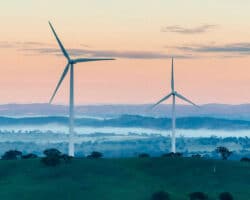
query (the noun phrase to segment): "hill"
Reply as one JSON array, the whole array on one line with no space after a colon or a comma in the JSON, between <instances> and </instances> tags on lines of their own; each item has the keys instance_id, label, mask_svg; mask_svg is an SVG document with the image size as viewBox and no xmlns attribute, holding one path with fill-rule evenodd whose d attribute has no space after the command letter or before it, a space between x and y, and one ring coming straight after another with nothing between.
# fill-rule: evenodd
<instances>
[{"instance_id":1,"label":"hill","mask_svg":"<svg viewBox=\"0 0 250 200\"><path fill-rule=\"evenodd\" d=\"M136 127L156 129L171 129L172 123L170 118L162 118L148 117L136 115L123 115L118 117L109 119L102 119L104 120L89 118L79 118L75 119L75 125L78 126L101 127ZM176 119L176 124L179 129L208 129L231 130L246 130L250 129L250 121L242 120L236 120L224 119L208 117L182 117ZM0 117L0 125L4 126L24 125L40 125L53 124L68 125L68 118L61 116L45 116L43 117L22 117L18 118L4 117Z\"/></svg>"},{"instance_id":2,"label":"hill","mask_svg":"<svg viewBox=\"0 0 250 200\"><path fill-rule=\"evenodd\" d=\"M149 104L140 104L136 105L130 104L131 105L121 104L113 104L108 105L76 105L75 110L76 116L87 116L107 118L108 117L115 117L126 114L129 115L137 115L157 117L171 117L172 106L169 104L163 104L159 105L154 109L148 109L153 105ZM223 104L208 104L200 105L200 110L191 105L187 105L177 104L176 107L176 113L177 117L185 117L190 116L223 118L228 119L235 119L250 120L250 104L231 105ZM63 105L41 104L10 104L0 105L0 116L43 116L68 115L68 106Z\"/></svg>"},{"instance_id":3,"label":"hill","mask_svg":"<svg viewBox=\"0 0 250 200\"><path fill-rule=\"evenodd\" d=\"M81 199L90 200L96 200L100 199L105 200L126 200L130 199L141 200L149 200L152 193L159 190L164 190L170 193L172 200L185 200L190 192L201 191L207 193L211 199L217 199L218 193L226 191L231 192L237 200L248 200L250 196L250 186L249 182L250 178L250 164L236 161L230 161L208 160L185 158L178 158L174 159L168 158L147 158L143 159L135 158L128 158L124 159L101 159L97 160L81 159L75 159L71 163L65 164L55 167L47 167L42 164L39 159L33 160L5 161L0 161L0 199L17 200L45 200L77 200ZM216 173L213 172L216 165Z\"/></svg>"}]
</instances>

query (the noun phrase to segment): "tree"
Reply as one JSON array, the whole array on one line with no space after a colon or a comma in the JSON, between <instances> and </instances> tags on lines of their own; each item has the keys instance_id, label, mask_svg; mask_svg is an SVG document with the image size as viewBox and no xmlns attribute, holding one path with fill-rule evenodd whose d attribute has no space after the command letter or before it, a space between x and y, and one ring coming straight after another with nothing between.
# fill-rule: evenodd
<instances>
[{"instance_id":1,"label":"tree","mask_svg":"<svg viewBox=\"0 0 250 200\"><path fill-rule=\"evenodd\" d=\"M21 159L22 155L22 152L20 151L14 150L10 150L6 152L5 152L3 156L2 157L3 160L14 160Z\"/></svg>"},{"instance_id":2,"label":"tree","mask_svg":"<svg viewBox=\"0 0 250 200\"><path fill-rule=\"evenodd\" d=\"M246 157L243 157L243 159L242 157L240 161L243 162L250 162L250 158Z\"/></svg>"},{"instance_id":3,"label":"tree","mask_svg":"<svg viewBox=\"0 0 250 200\"><path fill-rule=\"evenodd\" d=\"M215 151L220 154L223 160L227 160L228 158L232 153L232 151L229 151L229 149L225 147L221 146L219 147L217 147Z\"/></svg>"},{"instance_id":4,"label":"tree","mask_svg":"<svg viewBox=\"0 0 250 200\"><path fill-rule=\"evenodd\" d=\"M54 148L52 148L44 150L43 154L44 152L44 155L49 156L61 156L62 154L59 150Z\"/></svg>"},{"instance_id":5,"label":"tree","mask_svg":"<svg viewBox=\"0 0 250 200\"><path fill-rule=\"evenodd\" d=\"M199 154L195 154L190 157L194 158L199 158L203 157Z\"/></svg>"},{"instance_id":6,"label":"tree","mask_svg":"<svg viewBox=\"0 0 250 200\"><path fill-rule=\"evenodd\" d=\"M87 158L94 158L95 159L104 157L102 156L104 155L100 152L94 151L89 155L88 154Z\"/></svg>"},{"instance_id":7,"label":"tree","mask_svg":"<svg viewBox=\"0 0 250 200\"><path fill-rule=\"evenodd\" d=\"M73 157L66 154L62 154L60 157L61 159L67 163L69 163L72 159Z\"/></svg>"},{"instance_id":8,"label":"tree","mask_svg":"<svg viewBox=\"0 0 250 200\"><path fill-rule=\"evenodd\" d=\"M189 196L190 200L208 200L208 197L205 193L201 192L192 192L194 193L190 193Z\"/></svg>"},{"instance_id":9,"label":"tree","mask_svg":"<svg viewBox=\"0 0 250 200\"><path fill-rule=\"evenodd\" d=\"M219 197L220 200L233 200L233 196L228 192L224 192L220 194Z\"/></svg>"},{"instance_id":10,"label":"tree","mask_svg":"<svg viewBox=\"0 0 250 200\"><path fill-rule=\"evenodd\" d=\"M60 164L60 161L62 153L59 150L52 148L51 149L47 149L43 152L45 156L46 157L42 158L41 162L42 160L42 164L43 163L48 166L56 166Z\"/></svg>"},{"instance_id":11,"label":"tree","mask_svg":"<svg viewBox=\"0 0 250 200\"><path fill-rule=\"evenodd\" d=\"M31 159L39 157L35 154L31 153L24 155L22 155L22 159Z\"/></svg>"},{"instance_id":12,"label":"tree","mask_svg":"<svg viewBox=\"0 0 250 200\"><path fill-rule=\"evenodd\" d=\"M160 191L153 193L151 197L151 200L170 200L169 194L167 192L163 191Z\"/></svg>"},{"instance_id":13,"label":"tree","mask_svg":"<svg viewBox=\"0 0 250 200\"><path fill-rule=\"evenodd\" d=\"M176 152L175 155L175 157L182 157L184 155L182 153L178 152Z\"/></svg>"},{"instance_id":14,"label":"tree","mask_svg":"<svg viewBox=\"0 0 250 200\"><path fill-rule=\"evenodd\" d=\"M174 153L172 152L170 153L165 153L160 156L162 157L174 157Z\"/></svg>"},{"instance_id":15,"label":"tree","mask_svg":"<svg viewBox=\"0 0 250 200\"><path fill-rule=\"evenodd\" d=\"M182 157L182 153L177 152L175 153L171 152L169 153L165 153L161 156L164 157L177 158Z\"/></svg>"},{"instance_id":16,"label":"tree","mask_svg":"<svg viewBox=\"0 0 250 200\"><path fill-rule=\"evenodd\" d=\"M151 156L149 154L145 153L141 153L137 156L140 158L149 158Z\"/></svg>"}]
</instances>

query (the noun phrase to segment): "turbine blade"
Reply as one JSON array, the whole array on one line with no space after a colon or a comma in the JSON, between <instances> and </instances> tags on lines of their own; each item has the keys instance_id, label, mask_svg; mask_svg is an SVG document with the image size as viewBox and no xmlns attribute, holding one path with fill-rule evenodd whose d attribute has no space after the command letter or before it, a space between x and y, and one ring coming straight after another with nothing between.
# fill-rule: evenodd
<instances>
[{"instance_id":1,"label":"turbine blade","mask_svg":"<svg viewBox=\"0 0 250 200\"><path fill-rule=\"evenodd\" d=\"M191 104L199 108L200 108L200 107L191 101L189 100L185 97L178 93L175 93L176 96L185 101L189 103L190 104Z\"/></svg>"},{"instance_id":2,"label":"turbine blade","mask_svg":"<svg viewBox=\"0 0 250 200\"><path fill-rule=\"evenodd\" d=\"M65 68L57 85L51 98L49 102L50 104L52 102L59 88L67 73L69 69L70 64L68 63Z\"/></svg>"},{"instance_id":3,"label":"turbine blade","mask_svg":"<svg viewBox=\"0 0 250 200\"><path fill-rule=\"evenodd\" d=\"M159 104L166 100L172 95L174 94L172 93L169 94L160 100L150 108L152 109L158 105Z\"/></svg>"},{"instance_id":4,"label":"turbine blade","mask_svg":"<svg viewBox=\"0 0 250 200\"><path fill-rule=\"evenodd\" d=\"M69 60L70 60L69 54L67 52L61 42L54 29L51 23L49 21L49 25L58 43L61 49L61 50L66 58Z\"/></svg>"},{"instance_id":5,"label":"turbine blade","mask_svg":"<svg viewBox=\"0 0 250 200\"><path fill-rule=\"evenodd\" d=\"M171 88L173 92L174 90L174 60L172 56L172 64L171 77Z\"/></svg>"},{"instance_id":6,"label":"turbine blade","mask_svg":"<svg viewBox=\"0 0 250 200\"><path fill-rule=\"evenodd\" d=\"M84 62L99 61L112 60L116 60L113 58L77 58L79 59L74 59L73 62L76 63Z\"/></svg>"}]
</instances>

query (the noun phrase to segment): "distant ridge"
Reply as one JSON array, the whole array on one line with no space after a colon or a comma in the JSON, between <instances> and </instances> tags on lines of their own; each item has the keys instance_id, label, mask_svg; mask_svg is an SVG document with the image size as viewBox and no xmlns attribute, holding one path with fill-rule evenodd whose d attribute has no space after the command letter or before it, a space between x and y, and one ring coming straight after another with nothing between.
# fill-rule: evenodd
<instances>
[{"instance_id":1,"label":"distant ridge","mask_svg":"<svg viewBox=\"0 0 250 200\"><path fill-rule=\"evenodd\" d=\"M76 106L76 114L79 116L87 116L110 117L116 117L124 114L135 115L149 116L156 117L171 117L171 105L160 105L156 108L152 110L149 109L150 105L149 104L135 105L127 105L122 105L83 105ZM250 120L250 104L231 105L223 104L206 104L201 106L200 110L188 105L177 105L176 112L177 116L180 117L196 116L203 117L212 117L230 119L237 119ZM68 114L68 107L64 105L38 104L7 104L3 105L0 105L0 116L55 116L59 115L60 116Z\"/></svg>"},{"instance_id":2,"label":"distant ridge","mask_svg":"<svg viewBox=\"0 0 250 200\"><path fill-rule=\"evenodd\" d=\"M171 118L161 118L147 117L136 115L122 115L122 116L115 118L100 120L91 118L77 118L75 121L76 126L104 127L136 127L156 129L171 129ZM207 117L183 117L181 118L177 118L177 127L180 129L209 129L216 130L214 129L227 130L246 130L250 129L250 121L238 120L232 120L215 118ZM4 117L0 117L0 126L30 125L35 125L58 124L67 126L68 122L68 117L53 116L43 117L24 117L18 118Z\"/></svg>"}]
</instances>

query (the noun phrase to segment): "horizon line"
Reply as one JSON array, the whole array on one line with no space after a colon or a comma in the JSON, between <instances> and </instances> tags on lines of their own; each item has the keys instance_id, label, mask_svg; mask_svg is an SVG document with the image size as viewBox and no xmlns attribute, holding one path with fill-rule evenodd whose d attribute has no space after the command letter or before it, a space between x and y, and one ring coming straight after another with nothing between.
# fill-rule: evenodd
<instances>
[{"instance_id":1,"label":"horizon line","mask_svg":"<svg viewBox=\"0 0 250 200\"><path fill-rule=\"evenodd\" d=\"M155 103L141 103L143 104L137 103L98 103L94 104L78 104L75 106L126 106L141 106L152 105ZM63 104L59 103L58 104L42 103L18 103L13 102L9 103L6 103L0 104L0 106L11 105L41 105L58 106L68 106L67 103ZM240 103L236 104L222 103L217 102L213 103L209 103L199 104L199 106L217 105L222 105L235 106L246 105L250 105L250 101L249 103ZM177 106L191 106L193 105L185 104L179 104L178 102ZM159 106L171 106L172 104L170 103L168 104L162 104Z\"/></svg>"}]
</instances>

